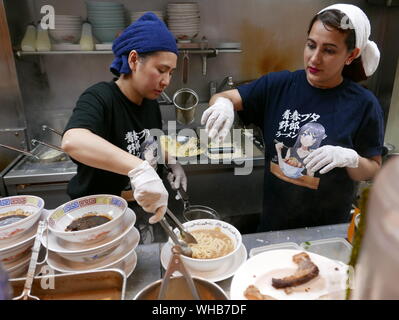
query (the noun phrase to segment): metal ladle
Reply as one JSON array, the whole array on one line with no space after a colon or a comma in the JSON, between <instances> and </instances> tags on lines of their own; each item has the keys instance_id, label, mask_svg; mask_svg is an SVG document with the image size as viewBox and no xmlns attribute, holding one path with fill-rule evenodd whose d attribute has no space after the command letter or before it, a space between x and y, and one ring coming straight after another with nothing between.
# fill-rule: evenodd
<instances>
[{"instance_id":1,"label":"metal ladle","mask_svg":"<svg viewBox=\"0 0 399 320\"><path fill-rule=\"evenodd\" d=\"M12 299L14 300L40 300L39 298L30 294L37 264L41 243L40 239L44 231L47 227L46 224L46 220L40 221L38 227L37 232L32 251L32 254L29 266L28 272L23 291L21 295Z\"/></svg>"}]
</instances>

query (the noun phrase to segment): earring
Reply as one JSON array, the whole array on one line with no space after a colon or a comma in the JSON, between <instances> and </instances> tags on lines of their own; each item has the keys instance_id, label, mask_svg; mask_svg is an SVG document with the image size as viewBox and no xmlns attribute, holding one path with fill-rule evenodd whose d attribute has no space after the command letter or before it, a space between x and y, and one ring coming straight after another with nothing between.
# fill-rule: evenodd
<instances>
[{"instance_id":1,"label":"earring","mask_svg":"<svg viewBox=\"0 0 399 320\"><path fill-rule=\"evenodd\" d=\"M352 62L348 60L348 61L345 62L346 65L348 65Z\"/></svg>"}]
</instances>

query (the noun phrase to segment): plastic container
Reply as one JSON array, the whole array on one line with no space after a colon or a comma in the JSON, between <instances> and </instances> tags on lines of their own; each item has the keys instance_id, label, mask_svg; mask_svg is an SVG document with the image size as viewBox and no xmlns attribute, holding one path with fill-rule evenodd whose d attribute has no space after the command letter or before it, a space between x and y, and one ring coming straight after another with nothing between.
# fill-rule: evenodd
<instances>
[{"instance_id":1,"label":"plastic container","mask_svg":"<svg viewBox=\"0 0 399 320\"><path fill-rule=\"evenodd\" d=\"M81 50L87 51L91 51L94 50L94 41L92 35L92 28L90 24L88 23L83 23L82 28L82 32L81 36L80 43Z\"/></svg>"},{"instance_id":2,"label":"plastic container","mask_svg":"<svg viewBox=\"0 0 399 320\"><path fill-rule=\"evenodd\" d=\"M331 259L340 261L348 265L350 258L352 249L352 245L347 241L343 238L327 238L329 239L324 239L312 241L309 241L301 243L300 247L307 251L321 255Z\"/></svg>"},{"instance_id":3,"label":"plastic container","mask_svg":"<svg viewBox=\"0 0 399 320\"><path fill-rule=\"evenodd\" d=\"M21 43L21 47L22 51L36 51L36 40L37 34L36 27L32 25L28 25L25 33Z\"/></svg>"},{"instance_id":4,"label":"plastic container","mask_svg":"<svg viewBox=\"0 0 399 320\"><path fill-rule=\"evenodd\" d=\"M37 28L36 48L38 52L39 51L51 51L51 44L48 32L48 30L43 30L40 25Z\"/></svg>"},{"instance_id":5,"label":"plastic container","mask_svg":"<svg viewBox=\"0 0 399 320\"><path fill-rule=\"evenodd\" d=\"M263 252L272 250L283 249L290 249L301 250L301 247L297 244L293 242L285 242L283 243L275 244L263 246L251 249L249 253L249 257L251 257Z\"/></svg>"}]
</instances>

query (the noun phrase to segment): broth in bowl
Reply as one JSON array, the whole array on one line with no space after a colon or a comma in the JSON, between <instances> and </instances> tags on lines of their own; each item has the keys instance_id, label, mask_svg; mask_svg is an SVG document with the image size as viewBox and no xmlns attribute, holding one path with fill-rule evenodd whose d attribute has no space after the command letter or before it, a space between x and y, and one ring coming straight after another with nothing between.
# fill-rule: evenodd
<instances>
[{"instance_id":1,"label":"broth in bowl","mask_svg":"<svg viewBox=\"0 0 399 320\"><path fill-rule=\"evenodd\" d=\"M99 226L112 220L112 217L110 217L104 214L98 214L95 212L91 212L81 217L76 219L66 227L65 231L78 231L88 229Z\"/></svg>"},{"instance_id":2,"label":"broth in bowl","mask_svg":"<svg viewBox=\"0 0 399 320\"><path fill-rule=\"evenodd\" d=\"M16 209L18 210L11 211L5 212L7 213L0 214L0 227L3 226L8 225L10 224L26 218L31 214L20 209Z\"/></svg>"},{"instance_id":3,"label":"broth in bowl","mask_svg":"<svg viewBox=\"0 0 399 320\"><path fill-rule=\"evenodd\" d=\"M219 227L215 227L214 229L199 229L191 231L191 233L198 242L195 244L189 244L190 248L191 248L193 253L191 258L202 259L211 259L218 258L224 256L228 254L234 250L234 244L231 238L221 231Z\"/></svg>"}]
</instances>

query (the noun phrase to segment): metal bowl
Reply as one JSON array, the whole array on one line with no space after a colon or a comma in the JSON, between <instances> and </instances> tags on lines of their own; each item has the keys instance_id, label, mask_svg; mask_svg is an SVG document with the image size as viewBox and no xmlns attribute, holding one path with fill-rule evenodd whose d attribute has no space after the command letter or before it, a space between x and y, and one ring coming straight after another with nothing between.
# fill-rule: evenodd
<instances>
[{"instance_id":1,"label":"metal bowl","mask_svg":"<svg viewBox=\"0 0 399 320\"><path fill-rule=\"evenodd\" d=\"M183 217L184 217L186 221L190 221L200 219L211 219L222 220L217 212L217 211L209 207L200 205L191 205L183 211Z\"/></svg>"},{"instance_id":2,"label":"metal bowl","mask_svg":"<svg viewBox=\"0 0 399 320\"><path fill-rule=\"evenodd\" d=\"M228 300L226 293L220 287L214 283L204 279L197 277L192 277L195 284L201 300ZM193 300L192 294L188 288L185 278L181 276L170 278L165 298L165 300ZM134 298L134 300L157 300L158 298L159 291L163 278L150 284L141 290Z\"/></svg>"}]
</instances>

